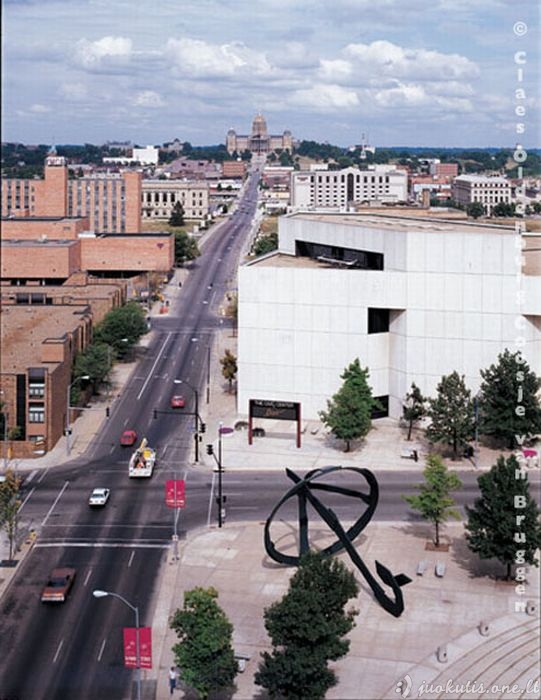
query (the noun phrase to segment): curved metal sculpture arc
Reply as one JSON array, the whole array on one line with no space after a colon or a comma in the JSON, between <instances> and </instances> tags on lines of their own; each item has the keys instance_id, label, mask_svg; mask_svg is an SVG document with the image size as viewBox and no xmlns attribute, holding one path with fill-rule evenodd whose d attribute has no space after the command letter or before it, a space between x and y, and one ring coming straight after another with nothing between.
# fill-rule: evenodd
<instances>
[{"instance_id":1,"label":"curved metal sculpture arc","mask_svg":"<svg viewBox=\"0 0 541 700\"><path fill-rule=\"evenodd\" d=\"M272 511L265 524L264 539L266 553L276 562L297 567L302 556L309 551L307 501L337 536L337 541L322 550L323 555L331 555L343 549L347 551L353 562L366 579L380 605L388 612L396 617L400 616L405 608L401 588L412 580L404 574L393 575L389 569L379 562L375 561L377 573L382 582L391 588L393 596L387 594L365 564L351 543L371 520L377 506L379 497L379 488L376 478L370 470L363 468L332 466L310 471L302 479L290 469L286 469L286 474L295 484L280 500ZM286 555L277 550L270 536L270 527L277 512L286 501L296 496L298 501L299 540L299 556ZM364 512L347 531L344 530L333 510L324 506L312 492L319 491L336 493L361 500L368 506ZM352 489L330 484L319 483L315 480L340 470L356 472L365 478L369 487L368 494Z\"/></svg>"}]
</instances>

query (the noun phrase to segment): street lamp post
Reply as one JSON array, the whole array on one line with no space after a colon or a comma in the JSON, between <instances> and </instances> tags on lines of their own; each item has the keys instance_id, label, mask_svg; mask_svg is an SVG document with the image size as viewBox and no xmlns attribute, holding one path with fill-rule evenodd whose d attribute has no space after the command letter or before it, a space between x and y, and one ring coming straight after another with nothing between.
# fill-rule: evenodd
<instances>
[{"instance_id":1,"label":"street lamp post","mask_svg":"<svg viewBox=\"0 0 541 700\"><path fill-rule=\"evenodd\" d=\"M219 428L218 451L218 505L219 509L218 516L218 525L221 529L223 522L223 515L222 511L223 505L222 482L222 433L223 423L220 421Z\"/></svg>"},{"instance_id":2,"label":"street lamp post","mask_svg":"<svg viewBox=\"0 0 541 700\"><path fill-rule=\"evenodd\" d=\"M193 391L195 399L194 429L195 429L194 437L195 441L195 462L198 463L199 459L199 420L200 422L199 413L199 393L197 389L185 380L179 379L175 379L173 383L180 384L185 384Z\"/></svg>"},{"instance_id":3,"label":"street lamp post","mask_svg":"<svg viewBox=\"0 0 541 700\"><path fill-rule=\"evenodd\" d=\"M72 383L68 385L67 391L66 414L66 452L69 457L71 448L70 442L70 422L69 418L70 412L70 396L71 388L79 381L86 380L90 379L89 375L83 375L76 378Z\"/></svg>"},{"instance_id":4,"label":"street lamp post","mask_svg":"<svg viewBox=\"0 0 541 700\"><path fill-rule=\"evenodd\" d=\"M138 607L134 606L118 593L101 590L93 590L93 597L100 598L110 596L117 598L130 608L135 614L136 638L136 659L137 681L137 700L141 700L141 673L140 660L139 615L139 611Z\"/></svg>"}]
</instances>

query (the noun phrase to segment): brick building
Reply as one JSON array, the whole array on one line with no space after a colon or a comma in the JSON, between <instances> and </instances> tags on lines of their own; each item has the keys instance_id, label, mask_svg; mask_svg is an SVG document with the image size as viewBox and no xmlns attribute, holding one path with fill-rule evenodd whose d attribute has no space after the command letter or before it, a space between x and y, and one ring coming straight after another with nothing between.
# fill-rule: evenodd
<instances>
[{"instance_id":1,"label":"brick building","mask_svg":"<svg viewBox=\"0 0 541 700\"><path fill-rule=\"evenodd\" d=\"M43 180L6 179L2 181L2 217L84 217L89 219L88 228L97 233L139 233L141 229L141 188L142 174L137 171L128 171L118 174L97 174L75 179L69 179L66 158L50 154L46 159Z\"/></svg>"}]
</instances>

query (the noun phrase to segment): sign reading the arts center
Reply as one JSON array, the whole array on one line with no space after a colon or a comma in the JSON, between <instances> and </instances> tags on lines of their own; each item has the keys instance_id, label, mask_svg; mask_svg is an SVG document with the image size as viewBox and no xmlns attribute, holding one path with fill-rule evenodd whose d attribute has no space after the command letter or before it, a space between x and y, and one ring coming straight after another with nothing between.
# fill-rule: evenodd
<instances>
[{"instance_id":1,"label":"sign reading the arts center","mask_svg":"<svg viewBox=\"0 0 541 700\"><path fill-rule=\"evenodd\" d=\"M251 446L254 433L253 424L253 418L297 421L297 447L300 447L301 421L301 404L297 402L270 400L253 399L249 399L249 420L248 441Z\"/></svg>"},{"instance_id":2,"label":"sign reading the arts center","mask_svg":"<svg viewBox=\"0 0 541 700\"><path fill-rule=\"evenodd\" d=\"M287 420L298 420L300 412L300 403L284 401L264 400L251 399L250 402L250 415L254 417Z\"/></svg>"}]
</instances>

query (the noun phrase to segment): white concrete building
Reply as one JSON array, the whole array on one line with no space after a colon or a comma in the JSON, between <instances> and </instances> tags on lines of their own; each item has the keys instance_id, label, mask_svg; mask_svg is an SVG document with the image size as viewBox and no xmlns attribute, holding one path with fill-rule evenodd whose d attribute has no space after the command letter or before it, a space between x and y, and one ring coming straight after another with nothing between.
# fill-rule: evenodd
<instances>
[{"instance_id":1,"label":"white concrete building","mask_svg":"<svg viewBox=\"0 0 541 700\"><path fill-rule=\"evenodd\" d=\"M157 165L159 160L159 148L155 147L151 145L147 145L146 147L134 147L132 153L132 159L137 162L143 165Z\"/></svg>"},{"instance_id":2,"label":"white concrete building","mask_svg":"<svg viewBox=\"0 0 541 700\"><path fill-rule=\"evenodd\" d=\"M462 175L454 178L452 189L452 197L456 202L465 206L474 202L480 202L485 206L487 215L491 213L493 207L500 202L511 203L511 187L509 181L502 177L490 177L474 175Z\"/></svg>"},{"instance_id":3,"label":"white concrete building","mask_svg":"<svg viewBox=\"0 0 541 700\"><path fill-rule=\"evenodd\" d=\"M382 214L298 213L279 218L279 251L240 267L239 273L238 378L238 411L245 415L250 398L301 402L304 419L314 419L342 384L341 373L356 357L369 369L373 395L381 398L393 418L401 415L403 398L414 381L425 395L434 395L441 377L455 370L465 375L468 387L475 393L481 382L479 371L491 365L505 348L522 350L532 369L541 376L541 234L521 234L510 228ZM527 245L525 268L521 268L519 245Z\"/></svg>"},{"instance_id":4,"label":"white concrete building","mask_svg":"<svg viewBox=\"0 0 541 700\"><path fill-rule=\"evenodd\" d=\"M338 209L344 211L350 207L368 202L391 203L407 201L408 193L407 173L385 165L376 165L367 170L351 167L336 171L324 170L301 171L292 173L291 186L291 206L293 210L313 207Z\"/></svg>"}]
</instances>

